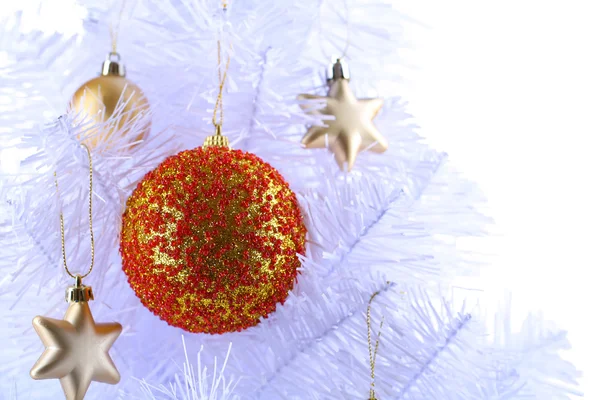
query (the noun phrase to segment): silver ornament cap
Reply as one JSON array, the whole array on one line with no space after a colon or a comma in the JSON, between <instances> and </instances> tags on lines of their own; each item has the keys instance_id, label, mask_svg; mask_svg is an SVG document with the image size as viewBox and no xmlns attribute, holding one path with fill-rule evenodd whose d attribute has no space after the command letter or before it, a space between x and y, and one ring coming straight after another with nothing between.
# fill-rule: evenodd
<instances>
[{"instance_id":1,"label":"silver ornament cap","mask_svg":"<svg viewBox=\"0 0 600 400\"><path fill-rule=\"evenodd\" d=\"M350 80L350 74L348 64L340 58L336 58L330 66L327 71L327 82L330 83L336 80L343 79Z\"/></svg>"},{"instance_id":2,"label":"silver ornament cap","mask_svg":"<svg viewBox=\"0 0 600 400\"><path fill-rule=\"evenodd\" d=\"M125 77L126 73L125 67L123 63L121 63L119 54L115 52L110 52L107 56L105 60L102 65L101 74L103 76L118 76Z\"/></svg>"}]
</instances>

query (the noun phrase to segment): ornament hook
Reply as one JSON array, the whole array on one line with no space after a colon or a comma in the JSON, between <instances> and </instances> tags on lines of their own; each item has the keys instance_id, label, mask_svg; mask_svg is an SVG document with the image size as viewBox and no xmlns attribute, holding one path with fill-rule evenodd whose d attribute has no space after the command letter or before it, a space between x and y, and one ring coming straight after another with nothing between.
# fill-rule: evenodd
<instances>
[{"instance_id":1,"label":"ornament hook","mask_svg":"<svg viewBox=\"0 0 600 400\"><path fill-rule=\"evenodd\" d=\"M76 274L75 277L75 287L78 288L82 287L82 276L80 274Z\"/></svg>"}]
</instances>

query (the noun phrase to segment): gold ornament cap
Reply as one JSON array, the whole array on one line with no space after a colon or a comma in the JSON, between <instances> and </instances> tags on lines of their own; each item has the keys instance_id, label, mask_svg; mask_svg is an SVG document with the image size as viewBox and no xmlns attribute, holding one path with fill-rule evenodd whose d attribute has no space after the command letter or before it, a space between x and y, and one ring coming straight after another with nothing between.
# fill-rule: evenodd
<instances>
[{"instance_id":1,"label":"gold ornament cap","mask_svg":"<svg viewBox=\"0 0 600 400\"><path fill-rule=\"evenodd\" d=\"M107 56L105 60L102 65L101 74L103 76L119 76L124 77L126 74L125 67L123 63L121 63L119 54L115 52L110 52Z\"/></svg>"},{"instance_id":2,"label":"gold ornament cap","mask_svg":"<svg viewBox=\"0 0 600 400\"><path fill-rule=\"evenodd\" d=\"M212 147L223 147L230 148L229 141L227 137L221 134L221 126L217 124L215 135L210 136L205 139L203 146L203 148Z\"/></svg>"},{"instance_id":3,"label":"gold ornament cap","mask_svg":"<svg viewBox=\"0 0 600 400\"><path fill-rule=\"evenodd\" d=\"M82 284L82 279L81 275L75 275L75 285L70 286L66 289L65 294L65 300L70 303L87 302L94 299L92 289L90 286L86 286Z\"/></svg>"},{"instance_id":4,"label":"gold ornament cap","mask_svg":"<svg viewBox=\"0 0 600 400\"><path fill-rule=\"evenodd\" d=\"M327 81L329 84L336 80L343 79L350 80L350 73L348 65L346 62L339 58L337 58L330 66L327 71Z\"/></svg>"}]
</instances>

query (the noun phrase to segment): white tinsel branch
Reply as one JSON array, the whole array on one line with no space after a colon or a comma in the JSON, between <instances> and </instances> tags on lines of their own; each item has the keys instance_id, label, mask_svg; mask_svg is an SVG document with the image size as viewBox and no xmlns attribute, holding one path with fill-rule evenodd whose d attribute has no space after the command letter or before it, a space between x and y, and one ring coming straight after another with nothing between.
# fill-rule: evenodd
<instances>
[{"instance_id":1,"label":"white tinsel branch","mask_svg":"<svg viewBox=\"0 0 600 400\"><path fill-rule=\"evenodd\" d=\"M207 367L202 365L202 347L197 354L196 363L196 367L190 362L185 344L185 340L182 336L183 349L185 356L185 363L183 366L182 375L176 375L173 381L169 382L168 386L161 384L158 386L154 386L143 380L141 384L144 398L151 400L165 399L182 400L235 400L241 397L234 393L236 382L226 377L225 370L231 349L231 344L229 347L221 367L219 368L216 359L210 374Z\"/></svg>"}]
</instances>

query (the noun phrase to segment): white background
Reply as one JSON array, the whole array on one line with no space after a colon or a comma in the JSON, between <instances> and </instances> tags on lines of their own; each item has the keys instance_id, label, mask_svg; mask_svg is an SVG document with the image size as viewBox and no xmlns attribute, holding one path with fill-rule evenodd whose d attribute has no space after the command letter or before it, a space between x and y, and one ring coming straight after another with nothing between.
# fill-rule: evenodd
<instances>
[{"instance_id":1,"label":"white background","mask_svg":"<svg viewBox=\"0 0 600 400\"><path fill-rule=\"evenodd\" d=\"M471 179L476 181L488 197L491 212L501 235L491 239L486 248L498 255L477 284L485 288L488 308L495 309L507 289L511 289L515 319L520 320L530 311L543 310L544 316L568 331L574 350L565 356L584 371L583 387L586 399L600 399L600 376L599 325L600 291L598 279L600 266L600 164L598 160L600 129L600 1L464 0L414 0L398 2L400 8L423 24L408 26L408 36L413 42L413 50L405 52L408 67L402 85L423 135L437 148L448 152L453 162Z\"/></svg>"}]
</instances>

